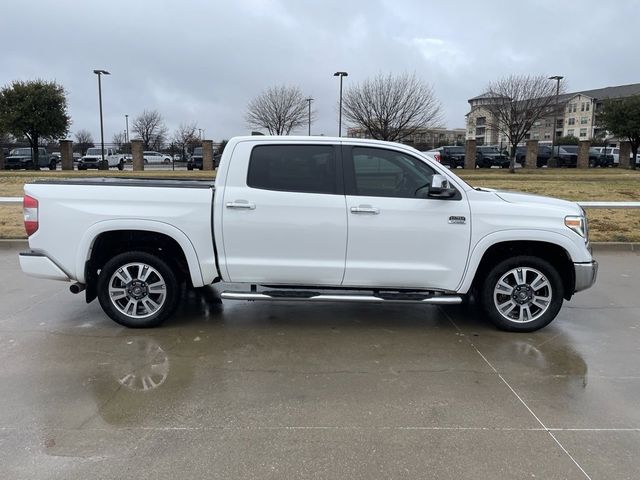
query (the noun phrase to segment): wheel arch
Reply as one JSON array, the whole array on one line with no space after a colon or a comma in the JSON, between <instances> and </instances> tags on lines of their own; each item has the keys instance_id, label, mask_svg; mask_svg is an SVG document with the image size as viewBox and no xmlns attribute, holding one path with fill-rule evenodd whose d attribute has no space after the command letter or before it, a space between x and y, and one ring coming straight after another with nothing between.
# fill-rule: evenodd
<instances>
[{"instance_id":1,"label":"wheel arch","mask_svg":"<svg viewBox=\"0 0 640 480\"><path fill-rule=\"evenodd\" d=\"M465 292L477 286L481 280L495 264L507 258L524 255L534 256L546 260L556 268L562 280L564 288L564 298L569 300L573 294L575 286L575 274L572 257L569 251L565 246L546 240L535 240L515 239L498 241L487 245L480 251L474 250L466 276L460 291Z\"/></svg>"},{"instance_id":2,"label":"wheel arch","mask_svg":"<svg viewBox=\"0 0 640 480\"><path fill-rule=\"evenodd\" d=\"M179 229L163 222L130 219L124 220L99 222L88 229L78 246L76 261L76 277L80 283L85 283L88 287L94 279L87 277L87 273L94 265L90 262L95 261L99 264L114 255L122 252L135 249L151 253L166 252L163 258L172 262L182 270L193 286L199 287L204 285L202 274L198 257L194 247L186 235Z\"/></svg>"}]
</instances>

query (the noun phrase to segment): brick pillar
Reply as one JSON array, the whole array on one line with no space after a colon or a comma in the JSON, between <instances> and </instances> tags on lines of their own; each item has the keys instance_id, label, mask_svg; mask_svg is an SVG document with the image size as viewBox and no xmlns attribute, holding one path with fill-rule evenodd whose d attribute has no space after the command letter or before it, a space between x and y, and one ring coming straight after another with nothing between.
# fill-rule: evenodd
<instances>
[{"instance_id":1,"label":"brick pillar","mask_svg":"<svg viewBox=\"0 0 640 480\"><path fill-rule=\"evenodd\" d=\"M526 141L526 154L525 163L522 167L534 169L537 168L538 146L538 140L531 139Z\"/></svg>"},{"instance_id":2,"label":"brick pillar","mask_svg":"<svg viewBox=\"0 0 640 480\"><path fill-rule=\"evenodd\" d=\"M144 169L143 144L143 140L135 139L131 141L132 160L133 166L133 171L143 171Z\"/></svg>"},{"instance_id":3,"label":"brick pillar","mask_svg":"<svg viewBox=\"0 0 640 480\"><path fill-rule=\"evenodd\" d=\"M5 165L4 156L4 151L2 146L0 143L0 170L4 170Z\"/></svg>"},{"instance_id":4,"label":"brick pillar","mask_svg":"<svg viewBox=\"0 0 640 480\"><path fill-rule=\"evenodd\" d=\"M626 141L621 141L619 149L619 168L623 168L628 169L631 165L631 158L630 160L631 152L631 147L630 142Z\"/></svg>"},{"instance_id":5,"label":"brick pillar","mask_svg":"<svg viewBox=\"0 0 640 480\"><path fill-rule=\"evenodd\" d=\"M59 140L60 147L61 159L61 166L62 170L73 170L73 142L70 140Z\"/></svg>"},{"instance_id":6,"label":"brick pillar","mask_svg":"<svg viewBox=\"0 0 640 480\"><path fill-rule=\"evenodd\" d=\"M589 149L591 144L590 140L580 140L579 143L577 163L577 168L589 168Z\"/></svg>"},{"instance_id":7,"label":"brick pillar","mask_svg":"<svg viewBox=\"0 0 640 480\"><path fill-rule=\"evenodd\" d=\"M467 139L465 145L465 158L464 169L476 169L476 139Z\"/></svg>"},{"instance_id":8,"label":"brick pillar","mask_svg":"<svg viewBox=\"0 0 640 480\"><path fill-rule=\"evenodd\" d=\"M203 171L209 170L209 171L213 170L213 140L202 140L203 154Z\"/></svg>"}]
</instances>

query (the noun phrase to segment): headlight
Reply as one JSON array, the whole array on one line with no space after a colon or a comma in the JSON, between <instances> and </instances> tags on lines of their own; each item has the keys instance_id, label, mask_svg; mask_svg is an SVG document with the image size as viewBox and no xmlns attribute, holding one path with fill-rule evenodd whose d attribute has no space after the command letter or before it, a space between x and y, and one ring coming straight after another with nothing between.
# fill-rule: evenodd
<instances>
[{"instance_id":1,"label":"headlight","mask_svg":"<svg viewBox=\"0 0 640 480\"><path fill-rule=\"evenodd\" d=\"M586 240L588 239L588 233L586 217L584 216L566 216L564 222L566 226L575 232Z\"/></svg>"}]
</instances>

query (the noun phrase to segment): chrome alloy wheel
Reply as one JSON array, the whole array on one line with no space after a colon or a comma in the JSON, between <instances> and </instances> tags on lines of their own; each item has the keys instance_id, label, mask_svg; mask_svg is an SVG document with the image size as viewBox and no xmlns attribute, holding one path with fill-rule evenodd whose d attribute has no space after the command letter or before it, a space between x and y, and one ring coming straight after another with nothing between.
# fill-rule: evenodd
<instances>
[{"instance_id":1,"label":"chrome alloy wheel","mask_svg":"<svg viewBox=\"0 0 640 480\"><path fill-rule=\"evenodd\" d=\"M135 262L124 265L114 272L109 281L109 298L116 309L126 316L138 319L147 318L161 309L166 299L166 284L164 279L158 271L148 264Z\"/></svg>"},{"instance_id":2,"label":"chrome alloy wheel","mask_svg":"<svg viewBox=\"0 0 640 480\"><path fill-rule=\"evenodd\" d=\"M546 312L552 300L551 284L544 274L534 268L528 267L519 267L510 270L503 275L496 284L493 295L495 306L500 314L509 321L519 323L526 323L536 320Z\"/></svg>"}]
</instances>

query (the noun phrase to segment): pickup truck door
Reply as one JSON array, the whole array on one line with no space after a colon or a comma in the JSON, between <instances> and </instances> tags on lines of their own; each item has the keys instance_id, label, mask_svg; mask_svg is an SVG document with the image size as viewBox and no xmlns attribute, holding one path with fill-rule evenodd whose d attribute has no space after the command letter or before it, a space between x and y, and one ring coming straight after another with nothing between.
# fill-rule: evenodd
<instances>
[{"instance_id":1,"label":"pickup truck door","mask_svg":"<svg viewBox=\"0 0 640 480\"><path fill-rule=\"evenodd\" d=\"M451 199L424 198L425 190L435 172L424 160L396 150L346 145L342 148L348 216L348 243L343 286L364 286L455 290L463 277L470 244L470 211L464 190Z\"/></svg>"},{"instance_id":2,"label":"pickup truck door","mask_svg":"<svg viewBox=\"0 0 640 480\"><path fill-rule=\"evenodd\" d=\"M216 193L216 212L222 215L223 250L220 265L227 270L229 280L235 282L337 286L341 283L344 272L347 235L347 217L342 178L340 146L328 144L257 144L253 142L239 142L230 158L221 201Z\"/></svg>"}]
</instances>

